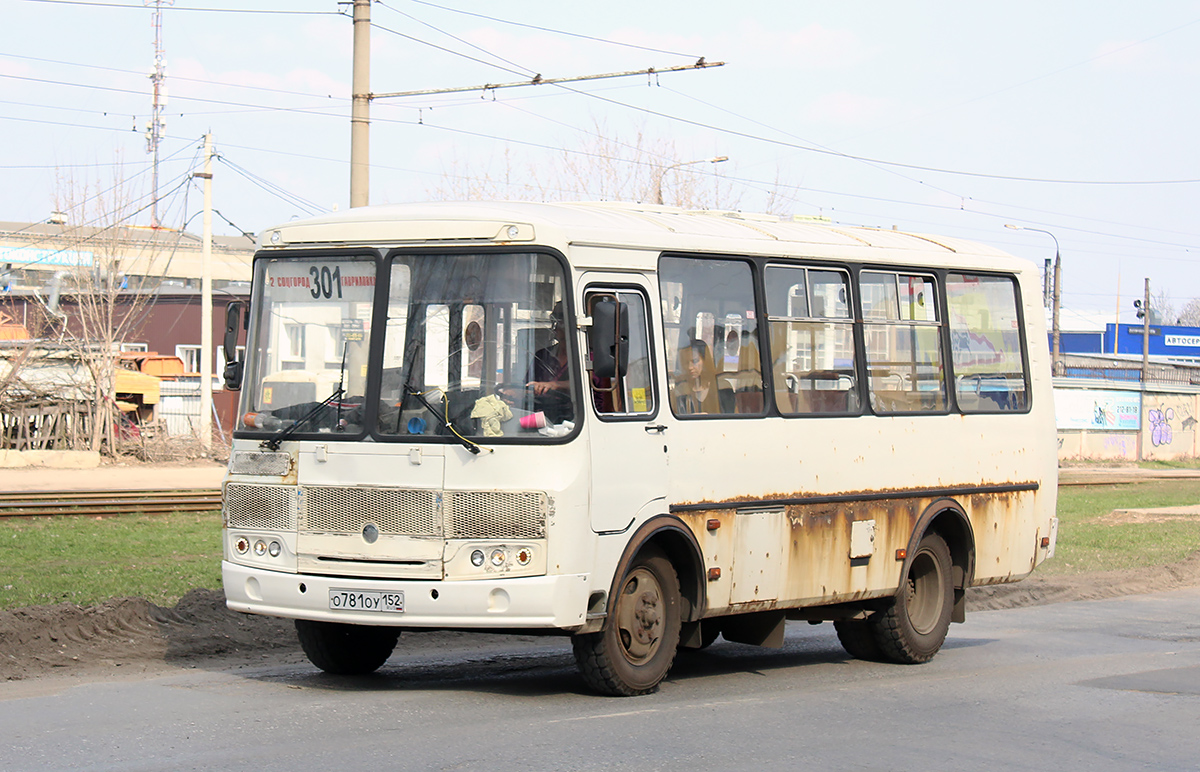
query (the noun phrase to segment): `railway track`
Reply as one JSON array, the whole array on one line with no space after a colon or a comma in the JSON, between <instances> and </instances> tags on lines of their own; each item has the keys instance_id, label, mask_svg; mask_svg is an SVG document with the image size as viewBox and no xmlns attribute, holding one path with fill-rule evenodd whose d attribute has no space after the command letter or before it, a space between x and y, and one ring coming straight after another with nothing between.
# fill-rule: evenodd
<instances>
[{"instance_id":1,"label":"railway track","mask_svg":"<svg viewBox=\"0 0 1200 772\"><path fill-rule=\"evenodd\" d=\"M0 517L81 516L109 516L129 514L167 514L175 512L196 512L220 510L221 495L219 489L185 489L181 490L137 490L0 492Z\"/></svg>"}]
</instances>

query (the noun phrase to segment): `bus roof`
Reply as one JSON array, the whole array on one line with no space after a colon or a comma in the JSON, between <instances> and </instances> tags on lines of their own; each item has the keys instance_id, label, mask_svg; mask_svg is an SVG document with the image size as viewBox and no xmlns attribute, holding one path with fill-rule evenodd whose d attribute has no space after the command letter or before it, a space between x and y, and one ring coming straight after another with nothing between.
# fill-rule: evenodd
<instances>
[{"instance_id":1,"label":"bus roof","mask_svg":"<svg viewBox=\"0 0 1200 772\"><path fill-rule=\"evenodd\" d=\"M657 205L610 202L541 203L539 202L440 202L370 206L288 223L262 232L263 249L310 246L355 245L392 246L410 244L543 244L556 247L597 246L660 251L698 251L729 254L806 256L863 261L882 260L883 250L907 252L905 259L917 263L984 264L1011 270L1030 265L998 249L967 240L877 228L834 225L813 221L787 221L775 216L711 210L697 211Z\"/></svg>"}]
</instances>

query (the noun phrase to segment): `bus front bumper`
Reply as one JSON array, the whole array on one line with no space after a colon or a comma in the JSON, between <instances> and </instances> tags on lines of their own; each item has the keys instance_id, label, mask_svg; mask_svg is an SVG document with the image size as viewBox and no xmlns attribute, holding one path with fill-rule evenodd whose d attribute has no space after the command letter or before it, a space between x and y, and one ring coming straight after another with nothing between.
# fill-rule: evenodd
<instances>
[{"instance_id":1,"label":"bus front bumper","mask_svg":"<svg viewBox=\"0 0 1200 772\"><path fill-rule=\"evenodd\" d=\"M587 575L567 575L460 581L437 581L346 578L294 574L254 568L222 561L223 584L228 607L233 610L264 615L353 624L422 628L575 629L585 624L589 584ZM330 608L330 590L340 590L355 593L404 593L404 612L375 612Z\"/></svg>"}]
</instances>

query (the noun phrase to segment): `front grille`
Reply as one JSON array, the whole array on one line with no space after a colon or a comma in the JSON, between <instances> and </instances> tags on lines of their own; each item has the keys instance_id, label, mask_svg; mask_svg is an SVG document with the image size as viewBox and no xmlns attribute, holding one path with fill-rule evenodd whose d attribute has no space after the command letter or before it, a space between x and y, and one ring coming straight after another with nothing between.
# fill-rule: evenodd
<instances>
[{"instance_id":1,"label":"front grille","mask_svg":"<svg viewBox=\"0 0 1200 772\"><path fill-rule=\"evenodd\" d=\"M456 491L446 493L444 512L447 538L522 538L527 539L544 537L548 503L546 495L538 492L488 492Z\"/></svg>"},{"instance_id":2,"label":"front grille","mask_svg":"<svg viewBox=\"0 0 1200 772\"><path fill-rule=\"evenodd\" d=\"M228 527L291 530L313 533L359 534L368 523L374 524L382 535L485 539L544 539L550 507L548 498L544 493L531 491L442 491L423 489L326 486L306 486L299 489L288 486L231 483L226 486L225 516Z\"/></svg>"},{"instance_id":3,"label":"front grille","mask_svg":"<svg viewBox=\"0 0 1200 772\"><path fill-rule=\"evenodd\" d=\"M382 534L416 536L441 536L440 492L431 490L384 488L354 488L326 486L309 486L304 488L305 503L302 530L313 532L336 533L359 533L367 523L373 523Z\"/></svg>"},{"instance_id":4,"label":"front grille","mask_svg":"<svg viewBox=\"0 0 1200 772\"><path fill-rule=\"evenodd\" d=\"M230 473L240 475L279 476L285 476L291 467L291 454L284 452L254 451L237 451L233 455L230 465Z\"/></svg>"},{"instance_id":5,"label":"front grille","mask_svg":"<svg viewBox=\"0 0 1200 772\"><path fill-rule=\"evenodd\" d=\"M284 530L294 530L297 522L294 494L295 488L287 486L253 485L231 483L226 486L223 510L226 526L232 528Z\"/></svg>"}]
</instances>

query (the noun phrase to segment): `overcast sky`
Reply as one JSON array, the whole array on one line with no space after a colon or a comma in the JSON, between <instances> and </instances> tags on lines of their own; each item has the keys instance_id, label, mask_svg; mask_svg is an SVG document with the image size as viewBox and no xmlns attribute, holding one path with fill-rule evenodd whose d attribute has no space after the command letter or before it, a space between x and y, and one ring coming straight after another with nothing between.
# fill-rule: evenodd
<instances>
[{"instance_id":1,"label":"overcast sky","mask_svg":"<svg viewBox=\"0 0 1200 772\"><path fill-rule=\"evenodd\" d=\"M1050 234L1005 230L1005 222L1049 231L1062 247L1065 330L1090 326L1086 319L1129 322L1146 277L1179 308L1200 294L1200 154L1196 143L1200 92L1200 2L772 2L543 2L539 0L389 0L373 4L371 91L381 93L686 65L702 56L725 67L589 83L374 101L371 113L371 203L427 200L482 177L519 184L531 169L562 169L567 158L595 170L596 127L617 147L641 142L659 167L727 155L725 164L695 164L663 174L667 194L684 173L694 173L741 209L968 238L1038 261L1055 254ZM349 205L349 109L353 25L334 0L163 0L162 27L168 94L159 187L163 225L199 231L200 187L186 176L199 168L201 136L211 130L220 156L213 181L218 233L230 235ZM0 49L0 221L43 221L74 185L107 188L118 162L145 205L150 175L144 130L151 111L150 74L154 61L153 0L0 0L6 26ZM579 181L552 192L557 199L590 199L603 194Z\"/></svg>"}]
</instances>

